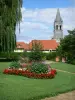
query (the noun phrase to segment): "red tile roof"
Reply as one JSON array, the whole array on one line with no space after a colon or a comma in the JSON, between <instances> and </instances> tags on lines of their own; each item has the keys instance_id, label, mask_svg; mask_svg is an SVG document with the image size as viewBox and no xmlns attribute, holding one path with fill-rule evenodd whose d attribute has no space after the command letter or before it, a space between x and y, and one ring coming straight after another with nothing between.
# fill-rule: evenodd
<instances>
[{"instance_id":1,"label":"red tile roof","mask_svg":"<svg viewBox=\"0 0 75 100\"><path fill-rule=\"evenodd\" d=\"M25 50L28 50L28 44L24 42L18 42L16 43L17 47L17 48L21 48Z\"/></svg>"},{"instance_id":2,"label":"red tile roof","mask_svg":"<svg viewBox=\"0 0 75 100\"><path fill-rule=\"evenodd\" d=\"M36 42L34 41L39 41L42 45L43 46L43 50L51 50L49 49L55 50L59 44L55 41L57 40L32 40L29 44L30 50L32 47L32 43Z\"/></svg>"},{"instance_id":3,"label":"red tile roof","mask_svg":"<svg viewBox=\"0 0 75 100\"><path fill-rule=\"evenodd\" d=\"M36 41L41 43L43 47L43 50L51 50L49 49L54 50L55 50L59 44L55 41L57 40L32 40L29 44L22 42L17 42L17 48L21 48L27 50L31 50L32 46L32 42L33 43Z\"/></svg>"}]
</instances>

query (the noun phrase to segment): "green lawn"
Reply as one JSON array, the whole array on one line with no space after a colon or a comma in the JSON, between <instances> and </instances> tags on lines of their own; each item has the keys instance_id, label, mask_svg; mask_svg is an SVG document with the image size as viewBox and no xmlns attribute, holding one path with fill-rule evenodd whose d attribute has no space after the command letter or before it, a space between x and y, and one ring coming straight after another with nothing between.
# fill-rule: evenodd
<instances>
[{"instance_id":1,"label":"green lawn","mask_svg":"<svg viewBox=\"0 0 75 100\"><path fill-rule=\"evenodd\" d=\"M75 73L75 65L71 65L66 63L58 62L60 63L52 63L51 66L52 68L56 68L62 70L64 70L70 72Z\"/></svg>"},{"instance_id":2,"label":"green lawn","mask_svg":"<svg viewBox=\"0 0 75 100\"><path fill-rule=\"evenodd\" d=\"M3 69L8 67L9 63L0 63L0 100L41 100L39 99L43 98L56 95L60 93L66 92L72 90L74 90L75 88L75 75L70 74L68 73L58 72L55 78L53 79L31 79L21 76L10 75L6 75L2 73ZM65 65L67 68L68 64L56 63L58 64L53 65L55 64L52 64L52 67L58 66L59 65L64 68ZM75 69L72 65L69 65L69 67L71 67Z\"/></svg>"}]
</instances>

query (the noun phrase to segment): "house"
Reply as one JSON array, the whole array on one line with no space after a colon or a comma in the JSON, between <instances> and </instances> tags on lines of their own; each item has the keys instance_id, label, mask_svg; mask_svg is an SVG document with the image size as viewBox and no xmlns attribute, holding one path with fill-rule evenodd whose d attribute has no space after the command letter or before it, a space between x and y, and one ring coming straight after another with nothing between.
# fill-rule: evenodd
<instances>
[{"instance_id":1,"label":"house","mask_svg":"<svg viewBox=\"0 0 75 100\"><path fill-rule=\"evenodd\" d=\"M13 51L15 52L23 52L28 50L28 44L24 42L17 42L16 45L16 50Z\"/></svg>"},{"instance_id":2,"label":"house","mask_svg":"<svg viewBox=\"0 0 75 100\"><path fill-rule=\"evenodd\" d=\"M57 46L58 48L59 43L56 42L56 40L32 40L29 44L29 50L33 49L32 48L32 43L35 43L35 41L40 42L43 48L42 49L43 52L47 52L56 51Z\"/></svg>"},{"instance_id":3,"label":"house","mask_svg":"<svg viewBox=\"0 0 75 100\"><path fill-rule=\"evenodd\" d=\"M23 42L17 42L17 46L16 49L17 47L16 52L24 52L25 51L30 52L32 48L32 44L36 42L34 41L40 42L41 43L43 48L42 49L43 52L49 52L56 51L56 47L57 48L59 44L60 43L56 42L56 40L33 40L28 44L27 44Z\"/></svg>"}]
</instances>

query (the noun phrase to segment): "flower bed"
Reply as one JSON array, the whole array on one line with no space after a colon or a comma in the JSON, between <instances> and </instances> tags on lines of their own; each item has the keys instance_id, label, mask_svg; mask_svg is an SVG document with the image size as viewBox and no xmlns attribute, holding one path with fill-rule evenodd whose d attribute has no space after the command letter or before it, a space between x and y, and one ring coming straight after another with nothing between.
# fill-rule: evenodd
<instances>
[{"instance_id":1,"label":"flower bed","mask_svg":"<svg viewBox=\"0 0 75 100\"><path fill-rule=\"evenodd\" d=\"M21 68L26 68L27 66L33 64L31 63L22 63L20 64Z\"/></svg>"},{"instance_id":2,"label":"flower bed","mask_svg":"<svg viewBox=\"0 0 75 100\"><path fill-rule=\"evenodd\" d=\"M29 70L25 70L13 69L6 69L2 72L5 74L9 74L13 75L11 74L16 75L20 75L31 78L40 78L38 79L43 78L50 78L50 79L55 77L56 71L55 69L51 69L51 71L47 73L43 73L39 74L33 72L27 71Z\"/></svg>"}]
</instances>

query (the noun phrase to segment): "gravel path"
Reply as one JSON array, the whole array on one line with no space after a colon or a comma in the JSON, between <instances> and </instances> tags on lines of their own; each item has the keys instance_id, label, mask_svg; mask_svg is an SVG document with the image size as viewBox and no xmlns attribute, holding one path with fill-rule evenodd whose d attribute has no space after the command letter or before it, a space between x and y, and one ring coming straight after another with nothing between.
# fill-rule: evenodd
<instances>
[{"instance_id":1,"label":"gravel path","mask_svg":"<svg viewBox=\"0 0 75 100\"><path fill-rule=\"evenodd\" d=\"M67 73L74 74L75 74L75 73L70 72L62 70L56 69L56 70Z\"/></svg>"}]
</instances>

